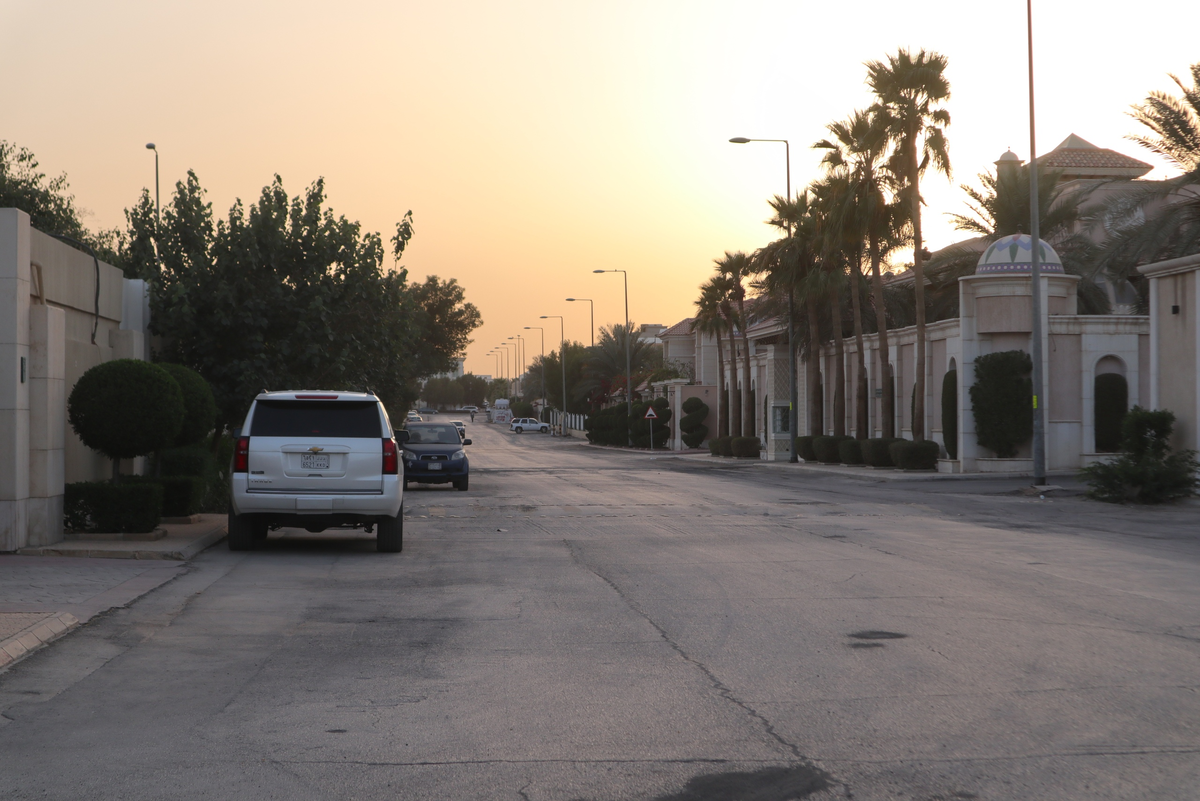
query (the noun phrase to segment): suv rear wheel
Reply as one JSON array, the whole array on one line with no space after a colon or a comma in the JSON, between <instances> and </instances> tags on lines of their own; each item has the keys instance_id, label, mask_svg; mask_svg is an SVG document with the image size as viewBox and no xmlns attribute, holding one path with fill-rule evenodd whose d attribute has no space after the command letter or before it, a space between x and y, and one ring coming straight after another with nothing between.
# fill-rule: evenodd
<instances>
[{"instance_id":1,"label":"suv rear wheel","mask_svg":"<svg viewBox=\"0 0 1200 801\"><path fill-rule=\"evenodd\" d=\"M401 507L399 514L396 518L387 517L379 519L376 525L377 535L377 551L382 552L401 552L403 543L403 507Z\"/></svg>"},{"instance_id":2,"label":"suv rear wheel","mask_svg":"<svg viewBox=\"0 0 1200 801\"><path fill-rule=\"evenodd\" d=\"M231 551L244 551L253 550L256 544L255 527L247 515L237 515L231 508L228 514L227 535L228 546Z\"/></svg>"},{"instance_id":3,"label":"suv rear wheel","mask_svg":"<svg viewBox=\"0 0 1200 801\"><path fill-rule=\"evenodd\" d=\"M519 426L517 426L514 430L516 431L514 432L519 434L523 433L523 428Z\"/></svg>"}]
</instances>

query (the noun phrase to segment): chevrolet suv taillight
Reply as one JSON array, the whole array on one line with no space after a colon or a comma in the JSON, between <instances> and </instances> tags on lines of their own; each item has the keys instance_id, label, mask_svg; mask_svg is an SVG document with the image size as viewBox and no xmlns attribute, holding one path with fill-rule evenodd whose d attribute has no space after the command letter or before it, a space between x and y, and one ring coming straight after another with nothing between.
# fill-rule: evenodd
<instances>
[{"instance_id":1,"label":"chevrolet suv taillight","mask_svg":"<svg viewBox=\"0 0 1200 801\"><path fill-rule=\"evenodd\" d=\"M234 457L233 472L238 473L248 473L249 436L243 436L238 438L235 448Z\"/></svg>"},{"instance_id":2,"label":"chevrolet suv taillight","mask_svg":"<svg viewBox=\"0 0 1200 801\"><path fill-rule=\"evenodd\" d=\"M382 441L383 446L382 471L383 475L397 475L399 471L399 463L396 443L394 439L389 438Z\"/></svg>"}]
</instances>

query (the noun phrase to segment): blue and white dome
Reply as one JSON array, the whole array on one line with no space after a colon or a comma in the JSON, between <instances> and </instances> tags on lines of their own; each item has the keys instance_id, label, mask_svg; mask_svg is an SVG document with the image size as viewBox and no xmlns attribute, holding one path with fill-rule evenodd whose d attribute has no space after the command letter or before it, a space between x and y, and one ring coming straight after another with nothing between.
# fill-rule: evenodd
<instances>
[{"instance_id":1,"label":"blue and white dome","mask_svg":"<svg viewBox=\"0 0 1200 801\"><path fill-rule=\"evenodd\" d=\"M1004 237L991 244L980 258L975 273L977 275L1006 274L1029 274L1032 269L1032 238L1024 233ZM1064 269L1060 258L1053 248L1043 240L1039 240L1039 265L1041 272L1049 274L1064 274Z\"/></svg>"}]
</instances>

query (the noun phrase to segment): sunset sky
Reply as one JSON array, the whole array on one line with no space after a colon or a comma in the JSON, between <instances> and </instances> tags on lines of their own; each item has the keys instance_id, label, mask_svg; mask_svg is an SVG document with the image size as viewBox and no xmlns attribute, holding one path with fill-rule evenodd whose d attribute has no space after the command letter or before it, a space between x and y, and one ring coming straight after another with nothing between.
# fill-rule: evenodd
<instances>
[{"instance_id":1,"label":"sunset sky","mask_svg":"<svg viewBox=\"0 0 1200 801\"><path fill-rule=\"evenodd\" d=\"M468 352L467 370L494 374L496 361L485 354L508 336L533 334L528 354L539 353L537 334L522 327L546 324L546 351L558 346L558 323L538 316L565 314L567 338L589 342L587 304L563 302L566 297L594 298L597 327L623 319L620 275L593 275L593 269L627 269L633 321L671 324L689 315L699 285L725 250L753 250L769 241L767 197L785 190L783 145L726 143L733 136L790 139L793 190L816 178L818 155L810 149L828 123L870 103L863 64L905 47L933 49L949 57L952 179L927 178L926 238L933 249L958 239L944 214L964 210L960 183L972 183L1007 147L1028 158L1024 3L860 2L840 6L807 2L602 2L451 2L64 2L0 0L5 45L0 50L0 138L32 149L51 176L65 171L92 228L123 225L123 211L155 177L151 140L160 148L163 200L188 169L195 169L219 216L239 197L250 202L277 172L293 196L322 175L334 210L390 237L396 221L412 208L417 232L403 261L413 276L457 277L485 319ZM1200 55L1195 36L1200 16L1195 0L1166 0L1135 5L1059 1L1035 3L1039 152L1050 150L1071 133L1157 165L1161 164L1124 137L1137 129L1125 112L1152 88L1178 92L1166 73L1183 76Z\"/></svg>"}]
</instances>

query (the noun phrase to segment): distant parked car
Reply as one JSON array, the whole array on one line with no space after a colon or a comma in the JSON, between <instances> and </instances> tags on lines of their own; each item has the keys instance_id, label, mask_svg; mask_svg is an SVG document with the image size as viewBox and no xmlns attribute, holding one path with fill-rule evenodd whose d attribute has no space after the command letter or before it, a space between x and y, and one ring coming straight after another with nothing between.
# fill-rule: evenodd
<instances>
[{"instance_id":1,"label":"distant parked car","mask_svg":"<svg viewBox=\"0 0 1200 801\"><path fill-rule=\"evenodd\" d=\"M423 417L415 411L410 411L407 415L406 422L410 423L413 422L423 422Z\"/></svg>"},{"instance_id":2,"label":"distant parked car","mask_svg":"<svg viewBox=\"0 0 1200 801\"><path fill-rule=\"evenodd\" d=\"M433 415L437 413L437 409L427 407L418 409L419 414L424 415Z\"/></svg>"},{"instance_id":3,"label":"distant parked car","mask_svg":"<svg viewBox=\"0 0 1200 801\"><path fill-rule=\"evenodd\" d=\"M525 430L537 431L543 433L547 433L550 429L549 425L532 418L514 418L510 425L510 431L520 434Z\"/></svg>"},{"instance_id":4,"label":"distant parked car","mask_svg":"<svg viewBox=\"0 0 1200 801\"><path fill-rule=\"evenodd\" d=\"M449 423L454 426L458 429L460 436L465 439L466 437L466 430L464 421L453 420Z\"/></svg>"}]
</instances>

